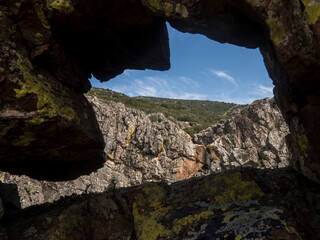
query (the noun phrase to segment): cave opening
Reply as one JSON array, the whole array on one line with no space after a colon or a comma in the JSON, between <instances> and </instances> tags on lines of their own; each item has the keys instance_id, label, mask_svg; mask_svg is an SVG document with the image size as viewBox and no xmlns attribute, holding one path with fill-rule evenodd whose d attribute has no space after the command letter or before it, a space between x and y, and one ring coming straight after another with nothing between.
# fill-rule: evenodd
<instances>
[{"instance_id":1,"label":"cave opening","mask_svg":"<svg viewBox=\"0 0 320 240\"><path fill-rule=\"evenodd\" d=\"M121 74L112 79L107 82L100 82L93 77L90 80L93 87L109 89L118 92L122 93L130 97L136 97L140 96L192 100L206 100L242 104L250 104L255 100L267 97L273 97L273 84L264 65L262 56L259 49L251 49L226 43L222 44L207 37L201 34L197 34L183 33L172 27L167 23L169 38L171 68L166 71L140 70L133 70L127 69Z\"/></svg>"}]
</instances>

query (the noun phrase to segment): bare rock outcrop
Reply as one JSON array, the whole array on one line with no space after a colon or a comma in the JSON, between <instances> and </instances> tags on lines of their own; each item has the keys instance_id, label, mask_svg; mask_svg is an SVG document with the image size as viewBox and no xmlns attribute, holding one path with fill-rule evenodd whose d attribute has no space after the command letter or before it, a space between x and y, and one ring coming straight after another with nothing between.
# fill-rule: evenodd
<instances>
[{"instance_id":1,"label":"bare rock outcrop","mask_svg":"<svg viewBox=\"0 0 320 240\"><path fill-rule=\"evenodd\" d=\"M203 174L208 172L207 166L205 162L206 156L206 148L201 145L194 144L190 136L186 133L176 124L167 119L161 114L147 114L140 110L133 109L126 107L121 103L111 102L104 102L95 97L88 97L89 101L92 105L105 140L105 155L107 159L103 167L88 176L83 176L71 181L54 182L34 180L26 176L11 175L5 172L1 173L1 180L7 183L13 184L17 184L20 197L21 206L24 208L32 205L55 201L64 196L75 194L79 194L93 192L102 192L108 189L137 185L150 181L154 182L163 181L169 183L186 179Z\"/></svg>"},{"instance_id":2,"label":"bare rock outcrop","mask_svg":"<svg viewBox=\"0 0 320 240\"><path fill-rule=\"evenodd\" d=\"M162 239L166 240L173 239L271 239L298 240L317 240L320 233L319 224L319 205L315 204L320 200L320 190L318 186L311 183L304 177L288 169L266 169L262 170L245 168L240 170L226 172L189 180L168 185L164 183L149 183L136 187L124 189L118 189L105 193L69 197L55 203L32 207L24 210L20 213L7 216L5 223L9 239L19 240L78 239L89 239L93 240L114 239L125 240L130 239L151 240ZM314 211L309 211L311 206Z\"/></svg>"},{"instance_id":3,"label":"bare rock outcrop","mask_svg":"<svg viewBox=\"0 0 320 240\"><path fill-rule=\"evenodd\" d=\"M223 120L199 133L194 136L194 142L200 144L206 145L209 152L210 152L211 168L213 172L229 169L242 166L252 166L260 168L272 168L285 167L289 165L290 157L286 142L286 138L289 133L289 130L281 113L274 100L270 98L255 101L243 109L239 109L234 111L229 119Z\"/></svg>"},{"instance_id":4,"label":"bare rock outcrop","mask_svg":"<svg viewBox=\"0 0 320 240\"><path fill-rule=\"evenodd\" d=\"M155 69L162 70L170 68L168 36L165 21L182 32L199 33L222 43L229 43L250 48L260 48L267 69L275 85L274 91L276 100L290 128L290 148L293 153L294 167L314 181L320 182L320 137L320 99L319 95L320 59L320 40L319 2L308 0L279 1L275 0L204 1L194 0L114 0L110 1L60 0L41 1L27 0L5 0L0 2L0 105L0 169L13 173L26 174L40 179L71 179L99 168L104 161L102 156L103 144L92 112L82 94L90 88L88 78L92 74L102 81L106 81L128 69Z\"/></svg>"}]
</instances>

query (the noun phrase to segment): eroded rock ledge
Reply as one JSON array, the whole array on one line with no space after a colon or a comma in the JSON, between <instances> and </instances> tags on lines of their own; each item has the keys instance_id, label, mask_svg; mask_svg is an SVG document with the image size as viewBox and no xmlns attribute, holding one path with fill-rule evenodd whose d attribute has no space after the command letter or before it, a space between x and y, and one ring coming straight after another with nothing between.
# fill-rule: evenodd
<instances>
[{"instance_id":1,"label":"eroded rock ledge","mask_svg":"<svg viewBox=\"0 0 320 240\"><path fill-rule=\"evenodd\" d=\"M39 240L56 239L67 239L71 240L82 239L100 240L105 239L137 239L141 240L162 239L287 239L296 240L300 239L317 240L320 233L319 228L319 203L320 191L319 186L312 183L304 177L288 169L261 170L245 168L241 170L232 171L176 183L169 186L163 183L151 183L132 188L116 190L101 194L93 194L70 197L55 203L32 207L23 211L17 215L12 215L5 218L7 232L9 239Z\"/></svg>"}]
</instances>

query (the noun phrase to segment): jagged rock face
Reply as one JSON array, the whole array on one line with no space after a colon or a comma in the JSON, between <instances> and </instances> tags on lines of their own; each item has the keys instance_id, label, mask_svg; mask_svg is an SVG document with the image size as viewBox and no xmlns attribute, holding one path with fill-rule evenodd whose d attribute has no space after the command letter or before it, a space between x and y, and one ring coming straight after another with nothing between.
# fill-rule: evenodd
<instances>
[{"instance_id":1,"label":"jagged rock face","mask_svg":"<svg viewBox=\"0 0 320 240\"><path fill-rule=\"evenodd\" d=\"M229 119L219 121L218 123L195 135L194 142L200 144L204 144L211 153L211 168L214 172L242 166L252 166L260 168L272 168L285 167L289 165L290 155L286 142L286 138L289 133L288 128L282 115L274 100L270 98L256 101L249 105L243 109L235 110Z\"/></svg>"},{"instance_id":2,"label":"jagged rock face","mask_svg":"<svg viewBox=\"0 0 320 240\"><path fill-rule=\"evenodd\" d=\"M19 215L7 216L5 225L9 239L35 239L39 240L56 239L90 239L94 240L111 239L137 239L141 240L170 239L287 239L296 240L300 239L317 240L319 235L319 205L313 204L320 200L320 188L302 176L287 169L265 170L246 169L198 178L173 184L169 186L163 183L151 183L128 189L120 189L107 193L86 195L65 199L52 205L36 206L25 210ZM312 207L314 211L307 211Z\"/></svg>"},{"instance_id":3,"label":"jagged rock face","mask_svg":"<svg viewBox=\"0 0 320 240\"><path fill-rule=\"evenodd\" d=\"M25 174L40 179L67 180L89 173L103 166L104 161L103 152L104 143L91 106L82 94L91 88L88 79L91 73L98 78L107 80L121 73L127 68L146 69L169 69L169 56L168 37L164 20L148 14L138 1L77 1L77 3L69 1L18 1L1 1L0 6L0 120L0 169L17 174Z\"/></svg>"},{"instance_id":4,"label":"jagged rock face","mask_svg":"<svg viewBox=\"0 0 320 240\"><path fill-rule=\"evenodd\" d=\"M102 192L108 189L138 185L145 182L156 181L163 181L169 183L190 178L196 175L208 173L208 169L205 163L206 155L206 147L199 145L193 143L190 136L183 131L178 125L165 118L162 114L146 114L142 111L125 107L122 103L111 102L104 102L95 97L88 97L89 102L91 103L95 111L97 119L106 143L105 148L105 153L107 160L102 168L88 176L82 176L72 181L61 182L38 181L25 176L12 175L8 173L1 173L0 180L9 184L17 184L20 197L21 208L24 208L32 205L55 201L64 196L93 192Z\"/></svg>"},{"instance_id":5,"label":"jagged rock face","mask_svg":"<svg viewBox=\"0 0 320 240\"><path fill-rule=\"evenodd\" d=\"M320 143L319 139L320 129L320 124L318 120L320 116L320 85L319 81L320 75L320 57L319 44L320 40L319 1L302 0L295 0L286 2L275 0L264 0L260 1L252 0L228 1L221 0L215 1L204 0L200 1L195 0L159 1L143 0L142 3L154 14L166 17L172 26L183 32L201 33L214 40L230 43L251 48L259 47L269 74L275 85L274 91L276 100L289 126L291 133L290 148L293 153L295 168L302 172L312 180L320 182L320 163L319 159L320 151Z\"/></svg>"},{"instance_id":6,"label":"jagged rock face","mask_svg":"<svg viewBox=\"0 0 320 240\"><path fill-rule=\"evenodd\" d=\"M88 77L91 73L99 79L105 81L128 68L146 69L167 69L169 65L168 37L165 24L165 20L180 31L203 34L214 40L230 43L251 48L259 47L270 76L274 80L276 100L287 121L292 134L290 145L293 152L295 167L311 179L320 182L319 142L320 128L320 95L319 91L320 63L319 38L320 40L319 1L295 0L287 2L275 0L241 0L237 1L181 0L102 1L68 0L60 1L6 0L1 2L1 62L1 132L1 158L0 168L15 172L23 172L36 177L66 178L82 174L74 170L79 162L86 162L81 168L84 173L100 166L103 159L98 153L103 148L101 137L96 138L97 127L91 118L93 112L85 107L86 101L80 93L89 89ZM50 169L57 165L64 170L59 177L55 175L56 171ZM75 149L82 149L78 153L67 143L58 143L63 139L69 139ZM88 168L88 155L95 156ZM45 146L54 146L56 151L50 152ZM41 165L38 160L44 158L47 165ZM59 148L59 161L55 155ZM81 139L84 142L74 141L70 139ZM36 151L35 145L43 147ZM69 129L73 134L64 134ZM14 152L24 153L18 156ZM41 135L46 130L49 134Z\"/></svg>"}]
</instances>

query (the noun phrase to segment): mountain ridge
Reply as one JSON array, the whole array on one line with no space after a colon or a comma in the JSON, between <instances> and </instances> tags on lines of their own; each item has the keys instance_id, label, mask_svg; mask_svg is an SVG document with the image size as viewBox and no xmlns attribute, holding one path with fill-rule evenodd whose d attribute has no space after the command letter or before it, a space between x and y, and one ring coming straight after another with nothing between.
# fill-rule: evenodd
<instances>
[{"instance_id":1,"label":"mountain ridge","mask_svg":"<svg viewBox=\"0 0 320 240\"><path fill-rule=\"evenodd\" d=\"M121 102L127 107L141 110L147 113L162 113L166 117L172 121L179 124L188 134L192 136L222 119L227 118L233 110L245 108L244 107L248 105L243 105L232 103L228 103L216 101L202 100L193 100L177 99L163 98L139 96L137 97L130 97L124 94L113 91L109 89L93 88L86 94L89 96L95 96L104 101L110 101Z\"/></svg>"}]
</instances>

